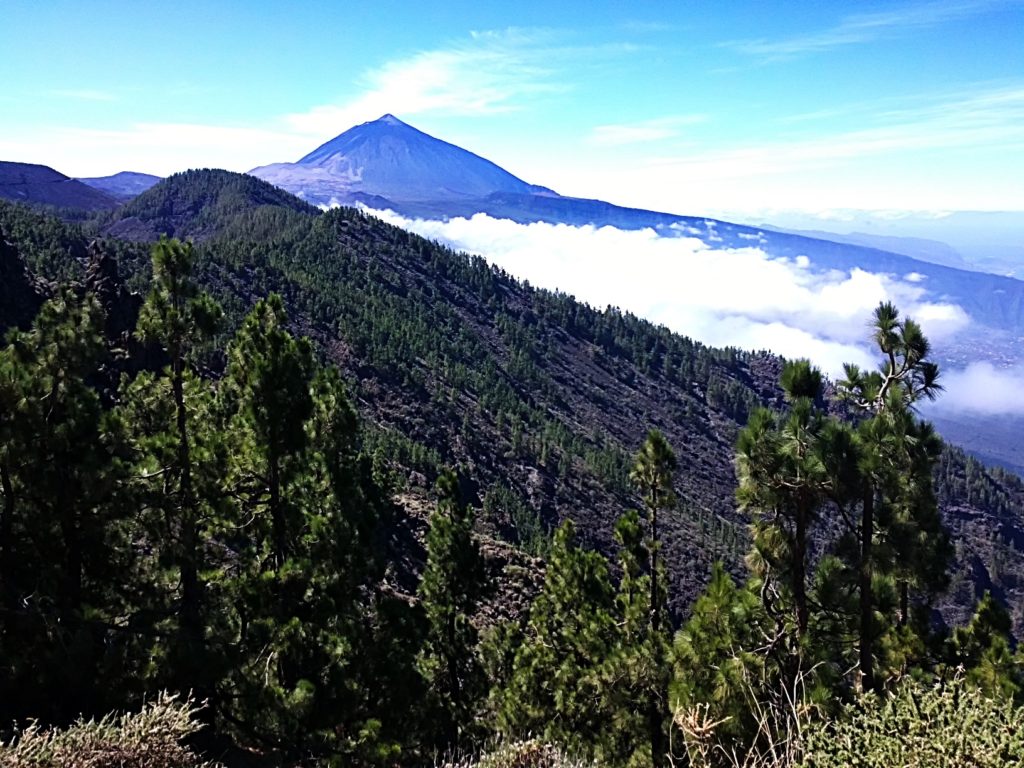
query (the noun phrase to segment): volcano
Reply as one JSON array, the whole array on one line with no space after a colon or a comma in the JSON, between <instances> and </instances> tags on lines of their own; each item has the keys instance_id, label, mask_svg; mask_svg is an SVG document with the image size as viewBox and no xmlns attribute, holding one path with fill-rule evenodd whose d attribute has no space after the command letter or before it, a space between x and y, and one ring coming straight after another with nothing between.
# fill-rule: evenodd
<instances>
[{"instance_id":1,"label":"volcano","mask_svg":"<svg viewBox=\"0 0 1024 768\"><path fill-rule=\"evenodd\" d=\"M414 202L420 203L466 201L500 193L517 195L554 194L551 190L529 184L480 156L420 131L390 114L354 127L327 142L294 163L278 163L252 169L251 174L293 193L315 204L326 205L342 203L391 201L395 203Z\"/></svg>"}]
</instances>

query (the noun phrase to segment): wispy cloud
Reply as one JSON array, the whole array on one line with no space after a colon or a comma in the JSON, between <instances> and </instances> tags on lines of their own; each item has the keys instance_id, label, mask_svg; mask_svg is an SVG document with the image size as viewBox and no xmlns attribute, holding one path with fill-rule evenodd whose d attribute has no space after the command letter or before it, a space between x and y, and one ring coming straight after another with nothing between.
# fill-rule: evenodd
<instances>
[{"instance_id":1,"label":"wispy cloud","mask_svg":"<svg viewBox=\"0 0 1024 768\"><path fill-rule=\"evenodd\" d=\"M589 143L598 146L619 146L640 143L646 143L679 137L685 127L705 122L709 116L701 114L691 115L670 116L638 122L602 125L594 127L588 139Z\"/></svg>"},{"instance_id":2,"label":"wispy cloud","mask_svg":"<svg viewBox=\"0 0 1024 768\"><path fill-rule=\"evenodd\" d=\"M592 152L589 163L561 170L560 178L541 166L526 177L570 195L601 198L624 205L678 213L703 214L757 210L769 207L792 209L1005 210L1024 210L1024 189L1016 172L1024 155L1024 80L978 83L974 88L934 93L901 102L884 102L874 111L867 110L854 121L813 127L800 131L781 131L767 138L755 123L747 137L733 136L719 142L708 130L700 130L699 141L669 140L654 144L639 157L613 152Z\"/></svg>"},{"instance_id":3,"label":"wispy cloud","mask_svg":"<svg viewBox=\"0 0 1024 768\"><path fill-rule=\"evenodd\" d=\"M287 125L304 133L330 135L343 127L373 119L387 112L410 116L436 112L458 115L494 114L519 109L531 97L563 91L568 86L558 80L550 64L551 56L565 52L548 32L510 29L498 32L475 32L469 38L442 49L420 52L365 72L361 77L362 93L338 104L319 106L305 112L286 116Z\"/></svg>"},{"instance_id":4,"label":"wispy cloud","mask_svg":"<svg viewBox=\"0 0 1024 768\"><path fill-rule=\"evenodd\" d=\"M787 59L803 55L819 53L840 47L864 43L954 21L981 14L996 7L1015 4L1016 0L947 0L943 1L900 6L884 11L848 15L832 27L801 35L780 39L753 39L728 41L721 45L766 61Z\"/></svg>"},{"instance_id":5,"label":"wispy cloud","mask_svg":"<svg viewBox=\"0 0 1024 768\"><path fill-rule=\"evenodd\" d=\"M332 104L319 105L304 112L280 115L257 126L141 123L115 130L52 128L41 134L0 136L0 155L49 164L74 175L99 175L126 168L164 174L191 167L220 167L241 172L274 160L292 159L308 152L311 147L360 122L375 119L388 112L406 117L437 113L448 115L492 115L519 109L535 98L564 91L568 87L556 74L567 63L590 57L608 59L630 53L629 45L613 44L591 47L573 46L558 34L542 30L478 31L445 47L394 59L360 74L355 93ZM107 96L100 91L62 91L66 97L98 100Z\"/></svg>"}]
</instances>

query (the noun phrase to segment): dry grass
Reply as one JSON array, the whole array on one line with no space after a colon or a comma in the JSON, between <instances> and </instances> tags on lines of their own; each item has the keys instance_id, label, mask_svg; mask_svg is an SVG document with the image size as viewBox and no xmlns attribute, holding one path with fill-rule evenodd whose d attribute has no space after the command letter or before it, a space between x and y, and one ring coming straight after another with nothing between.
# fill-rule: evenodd
<instances>
[{"instance_id":1,"label":"dry grass","mask_svg":"<svg viewBox=\"0 0 1024 768\"><path fill-rule=\"evenodd\" d=\"M66 729L52 729L33 724L18 732L8 744L0 744L0 768L216 768L215 764L204 762L182 743L185 738L194 733L201 727L194 717L201 707L191 700L179 701L176 695L160 694L157 699L145 705L140 712L106 716L100 720L79 721Z\"/></svg>"},{"instance_id":2,"label":"dry grass","mask_svg":"<svg viewBox=\"0 0 1024 768\"><path fill-rule=\"evenodd\" d=\"M594 768L591 765L571 758L554 746L535 739L501 744L486 751L482 756L445 761L439 764L436 768Z\"/></svg>"}]
</instances>

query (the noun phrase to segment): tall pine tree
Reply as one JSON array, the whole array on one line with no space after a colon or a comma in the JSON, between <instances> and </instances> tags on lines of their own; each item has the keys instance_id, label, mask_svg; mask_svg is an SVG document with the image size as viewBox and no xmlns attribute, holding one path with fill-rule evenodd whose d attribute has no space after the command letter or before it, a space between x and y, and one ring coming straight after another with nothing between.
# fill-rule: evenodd
<instances>
[{"instance_id":1,"label":"tall pine tree","mask_svg":"<svg viewBox=\"0 0 1024 768\"><path fill-rule=\"evenodd\" d=\"M660 558L659 515L675 508L676 498L673 486L673 477L677 464L675 455L664 436L658 430L651 430L635 459L630 478L643 499L650 536L643 547L647 554L648 625L643 636L637 638L646 655L646 712L651 764L656 768L666 762L668 754L668 678L667 659L668 639L666 610L667 596L667 579ZM628 586L631 580L626 566L642 552L627 518L618 532L627 560L624 564L624 586Z\"/></svg>"},{"instance_id":2,"label":"tall pine tree","mask_svg":"<svg viewBox=\"0 0 1024 768\"><path fill-rule=\"evenodd\" d=\"M192 244L162 237L152 248L153 282L140 312L136 333L143 341L158 345L170 360L165 372L169 381L173 403L173 455L160 450L161 465L146 475L160 478L166 525L164 544L171 550L171 557L180 575L181 591L177 625L182 642L172 648L172 665L180 671L182 688L194 687L202 694L208 692L203 669L206 663L206 633L207 609L201 573L205 565L201 527L204 512L195 484L194 430L200 421L187 393L204 389L189 373L196 354L215 332L221 317L221 309L197 284L193 275L196 257ZM140 382L138 392L145 388L145 382Z\"/></svg>"},{"instance_id":3,"label":"tall pine tree","mask_svg":"<svg viewBox=\"0 0 1024 768\"><path fill-rule=\"evenodd\" d=\"M507 736L517 738L535 735L567 748L571 753L597 759L614 758L616 750L608 745L609 701L604 672L615 642L615 595L604 558L596 552L584 550L575 543L575 527L567 520L556 530L546 568L543 589L533 603L523 632L509 636L515 645L510 677L496 694L498 730Z\"/></svg>"},{"instance_id":4,"label":"tall pine tree","mask_svg":"<svg viewBox=\"0 0 1024 768\"><path fill-rule=\"evenodd\" d=\"M473 513L461 500L457 476L447 470L437 481L438 505L431 517L426 543L427 561L418 592L427 623L427 632L420 658L420 668L428 687L433 706L434 745L441 748L466 747L467 737L472 738L473 722L484 694L482 672L478 651L478 633L471 620L484 589L484 562L478 544L473 534Z\"/></svg>"},{"instance_id":5,"label":"tall pine tree","mask_svg":"<svg viewBox=\"0 0 1024 768\"><path fill-rule=\"evenodd\" d=\"M943 542L944 532L936 520L934 498L930 489L930 471L938 456L935 439L929 427L918 423L910 411L919 400L933 400L941 390L938 366L927 359L931 348L920 326L910 318L902 319L894 304L883 302L874 310L871 336L883 360L878 371L863 371L854 365L845 365L845 377L839 384L840 393L862 417L857 429L860 443L861 502L859 568L859 669L862 687L868 691L878 686L875 670L875 642L883 629L877 622L873 582L878 572L890 572L897 567L881 562L875 547L879 533L877 515L879 508L903 524L900 534L908 541L920 534L924 539L905 556L899 567L904 594L901 604L907 606L906 592L915 576L907 567L916 563L918 573L929 574L923 581L928 587L940 583L951 553ZM899 506L902 497L902 509L893 514L889 509Z\"/></svg>"}]
</instances>

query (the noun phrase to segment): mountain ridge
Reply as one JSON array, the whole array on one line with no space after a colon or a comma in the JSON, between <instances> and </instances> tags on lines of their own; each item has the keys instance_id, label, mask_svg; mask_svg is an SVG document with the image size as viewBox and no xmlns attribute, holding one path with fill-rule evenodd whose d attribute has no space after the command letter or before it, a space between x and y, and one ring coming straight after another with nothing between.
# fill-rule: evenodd
<instances>
[{"instance_id":1,"label":"mountain ridge","mask_svg":"<svg viewBox=\"0 0 1024 768\"><path fill-rule=\"evenodd\" d=\"M119 200L78 180L71 178L48 166L39 164L10 161L0 161L0 198L31 204L88 211L113 210L121 204Z\"/></svg>"},{"instance_id":2,"label":"mountain ridge","mask_svg":"<svg viewBox=\"0 0 1024 768\"><path fill-rule=\"evenodd\" d=\"M537 222L574 225L611 226L623 229L652 229L664 237L696 237L711 249L758 247L772 258L808 257L813 267L822 271L862 269L901 277L914 273L926 276L929 292L955 302L982 325L1018 336L1024 333L1024 280L933 263L870 245L724 221L621 206L594 199L561 196L544 187L527 183L480 156L431 136L389 114L343 132L305 156L298 163L263 166L248 172L323 208L339 204L362 205L379 210L389 209L405 217L441 220L469 218L478 213L526 224ZM423 193L446 186L440 181L454 162L450 157L473 163L476 168L498 169L501 181L486 187L488 175L480 170L471 175L481 194L439 194L431 198ZM362 166L356 169L343 152L358 144ZM428 181L413 186L393 179L425 174ZM383 162L383 169L365 166L375 160ZM364 173L378 173L371 181L364 181ZM425 146L430 148L426 155L415 157ZM398 169L399 158L410 161ZM372 148L374 141L387 147Z\"/></svg>"}]
</instances>

